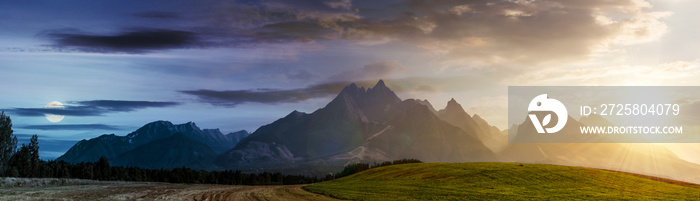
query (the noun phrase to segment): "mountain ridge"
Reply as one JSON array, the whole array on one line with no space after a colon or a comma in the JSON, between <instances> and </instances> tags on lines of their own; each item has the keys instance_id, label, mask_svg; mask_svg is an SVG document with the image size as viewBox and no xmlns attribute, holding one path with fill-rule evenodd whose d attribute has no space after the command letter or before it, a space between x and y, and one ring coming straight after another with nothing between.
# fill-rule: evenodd
<instances>
[{"instance_id":1,"label":"mountain ridge","mask_svg":"<svg viewBox=\"0 0 700 201\"><path fill-rule=\"evenodd\" d=\"M324 175L352 162L379 162L407 158L414 158L428 162L501 161L501 157L481 141L479 132L483 131L482 127L491 127L485 120L475 121L453 98L445 109L436 111L427 100L401 99L381 79L371 88L359 87L353 83L346 86L327 105L309 113L295 110L281 118L260 127L252 133L245 131L234 132L224 135L217 129L200 129L193 121L176 125L166 121L153 121L124 136L103 136L78 143L59 159L69 162L96 161L100 155L105 155L119 165L140 166L128 163L155 163L141 166L149 168L161 168L178 165L219 169L231 169L281 171L289 173ZM237 141L235 145L223 150L219 143ZM163 147L162 153L148 153L155 150L153 146ZM451 122L445 115L459 117L455 122ZM180 160L163 160L167 157L184 157ZM179 147L174 145L189 147L180 149L183 153L173 152ZM468 126L464 128L462 120L469 121ZM88 153L80 153L88 149L93 150ZM208 148L217 153L212 155ZM203 157L201 153L212 156ZM195 162L198 157L201 163Z\"/></svg>"},{"instance_id":2,"label":"mountain ridge","mask_svg":"<svg viewBox=\"0 0 700 201\"><path fill-rule=\"evenodd\" d=\"M351 84L343 88L339 94L324 107L308 114L295 111L269 124L262 126L233 149L226 152L217 157L217 165L227 168L247 168L263 166L273 167L277 165L285 165L315 167L326 166L340 167L350 162L361 162L382 161L388 159L415 158L425 161L457 162L472 161L499 161L499 157L476 138L461 129L442 120L428 107L413 99L402 100L380 79L375 86L367 89Z\"/></svg>"},{"instance_id":3,"label":"mountain ridge","mask_svg":"<svg viewBox=\"0 0 700 201\"><path fill-rule=\"evenodd\" d=\"M109 160L114 160L119 156L130 151L152 142L168 138L178 133L186 137L193 143L200 143L204 144L216 153L220 153L235 146L241 139L248 135L247 131L243 130L223 135L219 129L201 129L193 122L189 122L181 124L174 124L168 121L159 120L148 123L136 130L124 136L118 136L114 134L103 135L87 140L83 139L74 145L64 154L55 160L64 161L71 163L88 162L95 162L102 156L106 156ZM133 166L137 166L140 164L128 164Z\"/></svg>"}]
</instances>

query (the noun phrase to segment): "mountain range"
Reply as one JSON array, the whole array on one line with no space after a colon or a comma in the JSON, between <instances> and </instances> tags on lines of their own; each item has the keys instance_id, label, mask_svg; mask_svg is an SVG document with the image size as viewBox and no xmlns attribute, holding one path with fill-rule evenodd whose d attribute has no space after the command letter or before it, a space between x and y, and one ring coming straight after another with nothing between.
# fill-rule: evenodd
<instances>
[{"instance_id":1,"label":"mountain range","mask_svg":"<svg viewBox=\"0 0 700 201\"><path fill-rule=\"evenodd\" d=\"M93 139L80 141L58 159L73 163L98 160L103 154L115 165L149 168L170 168L186 166L191 168L212 170L229 169L240 169L246 171L282 171L288 174L308 174L321 175L339 171L345 165L356 162L376 163L406 158L413 158L428 162L482 162L495 161L541 163L582 166L638 173L700 183L700 176L687 176L700 172L700 166L681 159L662 145L634 143L551 143L508 143L508 132L491 125L477 114L469 115L457 101L451 99L444 109L436 110L428 100L401 99L380 80L375 86L367 89L351 84L342 89L337 96L324 107L310 113L295 111L269 124L262 126L252 133L241 131L224 135L217 129L200 129L192 122L176 125L166 121L152 122L125 136L103 135ZM577 120L568 116L567 128L576 128L580 125L612 125L599 115L592 115ZM518 138L534 139L543 136L537 134L532 124L523 123L510 128ZM589 136L575 136L575 138L589 138L596 136ZM566 139L572 142L583 139Z\"/></svg>"},{"instance_id":2,"label":"mountain range","mask_svg":"<svg viewBox=\"0 0 700 201\"><path fill-rule=\"evenodd\" d=\"M217 165L227 168L276 167L285 167L289 166L323 174L326 168L337 168L352 162L380 162L405 158L414 158L428 162L499 161L499 157L481 142L479 135L480 128L478 123L463 125L470 130L464 130L443 120L429 107L417 100L412 99L402 100L380 80L374 87L366 89L352 84L346 87L326 106L309 114L296 111L270 124L261 127L248 137L242 140L235 148L224 153L217 157ZM461 107L447 107L444 113L465 113ZM491 128L487 123L481 126Z\"/></svg>"},{"instance_id":3,"label":"mountain range","mask_svg":"<svg viewBox=\"0 0 700 201\"><path fill-rule=\"evenodd\" d=\"M380 80L374 87L365 89L354 84L347 85L328 105L311 113L295 111L267 125L262 126L251 134L241 131L224 135L217 129L200 129L192 122L176 125L166 121L152 122L125 136L104 135L88 140L82 140L57 159L73 163L98 160L100 156L106 156L114 165L133 166L148 168L169 168L185 166L202 169L282 170L289 172L308 174L326 174L352 162L378 162L407 158L414 158L429 162L501 161L493 148L505 146L506 137L497 128L490 125L477 115L469 116L453 98L445 109L436 111L427 100L401 99Z\"/></svg>"},{"instance_id":4,"label":"mountain range","mask_svg":"<svg viewBox=\"0 0 700 201\"><path fill-rule=\"evenodd\" d=\"M97 161L103 155L110 160L112 165L133 166L148 168L170 168L186 166L201 169L209 169L211 162L216 155L232 148L243 138L250 134L244 130L224 135L219 129L201 129L193 122L175 125L167 121L156 121L147 124L125 136L117 136L113 134L107 134L88 140L81 140L72 147L63 155L56 159L72 163Z\"/></svg>"}]
</instances>

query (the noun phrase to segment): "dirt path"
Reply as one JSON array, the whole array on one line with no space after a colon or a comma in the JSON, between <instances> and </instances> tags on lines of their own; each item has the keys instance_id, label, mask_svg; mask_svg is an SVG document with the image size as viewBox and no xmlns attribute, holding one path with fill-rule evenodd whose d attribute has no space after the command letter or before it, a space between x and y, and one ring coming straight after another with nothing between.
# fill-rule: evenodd
<instances>
[{"instance_id":1,"label":"dirt path","mask_svg":"<svg viewBox=\"0 0 700 201\"><path fill-rule=\"evenodd\" d=\"M212 190L206 190L202 192L192 192L192 191L177 195L172 195L176 197L166 197L167 200L176 200L182 198L182 200L210 201L225 200L255 200L266 201L270 200L281 201L312 200L336 200L329 197L317 194L311 193L302 189L302 185L295 185L293 186L259 186L249 187L251 186L227 188Z\"/></svg>"},{"instance_id":2,"label":"dirt path","mask_svg":"<svg viewBox=\"0 0 700 201\"><path fill-rule=\"evenodd\" d=\"M337 200L326 196L311 193L300 188L304 185L277 186L238 186L216 185L178 184L154 183L129 183L127 184L100 184L84 185L62 186L38 187L0 187L0 200L184 200L191 201L246 200L275 200L284 201L307 200Z\"/></svg>"}]
</instances>

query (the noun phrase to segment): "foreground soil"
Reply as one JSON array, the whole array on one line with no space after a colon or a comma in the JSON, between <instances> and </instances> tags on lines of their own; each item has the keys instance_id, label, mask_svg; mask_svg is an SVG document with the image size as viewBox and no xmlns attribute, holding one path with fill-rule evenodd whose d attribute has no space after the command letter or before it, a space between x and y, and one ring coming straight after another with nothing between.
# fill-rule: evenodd
<instances>
[{"instance_id":1,"label":"foreground soil","mask_svg":"<svg viewBox=\"0 0 700 201\"><path fill-rule=\"evenodd\" d=\"M274 186L239 186L217 185L181 184L155 183L118 183L116 184L98 184L76 185L28 187L0 187L0 200L197 200L208 200L212 201L221 200L287 200L291 201L300 200L335 200L335 199L325 196L309 192L300 188L304 185Z\"/></svg>"}]
</instances>

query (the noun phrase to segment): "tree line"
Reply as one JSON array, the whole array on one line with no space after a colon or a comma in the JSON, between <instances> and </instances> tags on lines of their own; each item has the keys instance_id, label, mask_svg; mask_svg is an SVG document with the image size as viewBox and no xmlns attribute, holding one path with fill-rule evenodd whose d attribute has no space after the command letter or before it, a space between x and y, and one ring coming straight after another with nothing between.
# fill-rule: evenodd
<instances>
[{"instance_id":1,"label":"tree line","mask_svg":"<svg viewBox=\"0 0 700 201\"><path fill-rule=\"evenodd\" d=\"M423 162L417 159L399 159L401 160L387 161L380 163L375 163L371 165L368 163L355 163L346 165L342 171L335 174L335 179L341 178L350 175L374 168L392 165L394 165L412 163L421 163Z\"/></svg>"}]
</instances>

